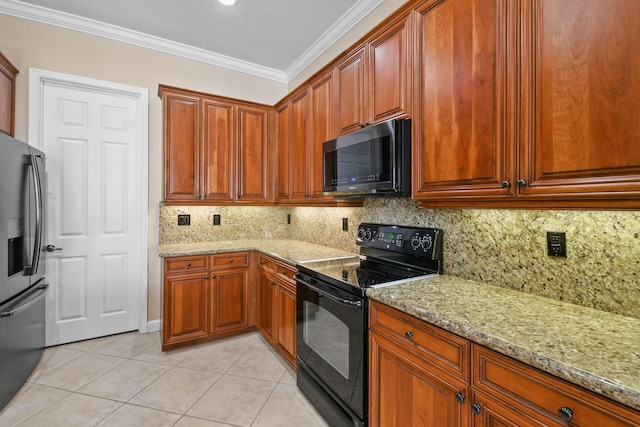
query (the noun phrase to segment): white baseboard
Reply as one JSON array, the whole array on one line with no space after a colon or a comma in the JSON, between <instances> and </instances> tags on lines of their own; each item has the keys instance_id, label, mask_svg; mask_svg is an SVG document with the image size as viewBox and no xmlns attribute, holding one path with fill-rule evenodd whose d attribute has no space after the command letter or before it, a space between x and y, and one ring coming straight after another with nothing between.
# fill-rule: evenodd
<instances>
[{"instance_id":1,"label":"white baseboard","mask_svg":"<svg viewBox=\"0 0 640 427\"><path fill-rule=\"evenodd\" d=\"M147 324L147 333L155 332L160 331L161 323L160 319L156 319L158 320L148 321Z\"/></svg>"}]
</instances>

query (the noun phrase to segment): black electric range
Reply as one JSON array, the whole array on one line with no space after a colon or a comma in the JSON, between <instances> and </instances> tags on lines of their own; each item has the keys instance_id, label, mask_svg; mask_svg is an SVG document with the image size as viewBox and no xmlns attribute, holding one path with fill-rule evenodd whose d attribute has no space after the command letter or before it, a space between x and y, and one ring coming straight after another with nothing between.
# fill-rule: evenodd
<instances>
[{"instance_id":1,"label":"black electric range","mask_svg":"<svg viewBox=\"0 0 640 427\"><path fill-rule=\"evenodd\" d=\"M442 273L442 231L437 229L363 223L359 226L356 242L360 247L360 256L303 262L296 265L301 273L325 282L356 295L364 295L366 288L384 286L436 275Z\"/></svg>"}]
</instances>

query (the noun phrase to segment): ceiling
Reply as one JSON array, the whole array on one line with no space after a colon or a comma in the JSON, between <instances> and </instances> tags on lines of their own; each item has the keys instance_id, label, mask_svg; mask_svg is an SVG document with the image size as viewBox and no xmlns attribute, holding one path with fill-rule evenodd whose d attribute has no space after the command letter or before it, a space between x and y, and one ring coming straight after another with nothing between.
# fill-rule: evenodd
<instances>
[{"instance_id":1,"label":"ceiling","mask_svg":"<svg viewBox=\"0 0 640 427\"><path fill-rule=\"evenodd\" d=\"M235 6L226 7L212 0L0 0L0 13L7 14L102 36L118 40L283 82L289 82L342 35L385 0L239 0Z\"/></svg>"}]
</instances>

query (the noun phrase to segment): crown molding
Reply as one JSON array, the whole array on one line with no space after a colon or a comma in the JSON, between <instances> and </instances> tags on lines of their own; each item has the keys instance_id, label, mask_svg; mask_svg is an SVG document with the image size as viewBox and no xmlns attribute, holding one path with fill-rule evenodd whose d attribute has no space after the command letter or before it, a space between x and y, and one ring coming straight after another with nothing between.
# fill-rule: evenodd
<instances>
[{"instance_id":1,"label":"crown molding","mask_svg":"<svg viewBox=\"0 0 640 427\"><path fill-rule=\"evenodd\" d=\"M93 35L157 51L185 58L287 84L323 53L341 37L385 0L359 0L285 71L274 69L168 40L121 27L15 0L0 0L0 13L16 17Z\"/></svg>"},{"instance_id":2,"label":"crown molding","mask_svg":"<svg viewBox=\"0 0 640 427\"><path fill-rule=\"evenodd\" d=\"M316 59L377 7L385 1L383 0L358 0L350 9L315 42L286 70L286 78L287 82L291 82L295 77L315 61Z\"/></svg>"},{"instance_id":3,"label":"crown molding","mask_svg":"<svg viewBox=\"0 0 640 427\"><path fill-rule=\"evenodd\" d=\"M14 0L0 0L0 13L20 18L81 32L137 46L233 70L280 82L287 83L286 74L282 71L262 66L205 50L174 42L164 39L135 31L89 19Z\"/></svg>"}]
</instances>

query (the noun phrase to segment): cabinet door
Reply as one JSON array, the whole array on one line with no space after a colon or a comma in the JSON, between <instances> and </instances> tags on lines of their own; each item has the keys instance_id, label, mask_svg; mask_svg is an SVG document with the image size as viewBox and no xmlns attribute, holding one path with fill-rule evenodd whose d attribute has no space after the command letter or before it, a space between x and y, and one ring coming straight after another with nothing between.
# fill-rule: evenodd
<instances>
[{"instance_id":1,"label":"cabinet door","mask_svg":"<svg viewBox=\"0 0 640 427\"><path fill-rule=\"evenodd\" d=\"M177 275L165 277L164 282L163 325L163 350L169 345L207 336L209 332L208 323L208 293L210 280L206 272L198 274Z\"/></svg>"},{"instance_id":2,"label":"cabinet door","mask_svg":"<svg viewBox=\"0 0 640 427\"><path fill-rule=\"evenodd\" d=\"M514 56L509 57L515 35L515 2L511 0L487 0L480 5L476 0L427 1L418 12L417 19L416 77L415 86L418 97L414 114L418 118L414 123L414 198L512 195L515 158L513 127L515 122L514 103Z\"/></svg>"},{"instance_id":3,"label":"cabinet door","mask_svg":"<svg viewBox=\"0 0 640 427\"><path fill-rule=\"evenodd\" d=\"M205 99L203 103L203 127L202 131L203 149L203 200L233 201L233 178L234 174L233 161L234 129L234 117L233 104L219 100Z\"/></svg>"},{"instance_id":4,"label":"cabinet door","mask_svg":"<svg viewBox=\"0 0 640 427\"><path fill-rule=\"evenodd\" d=\"M275 292L276 282L270 275L262 271L261 271L259 276L258 293L258 326L262 333L269 341L273 342L274 336L274 314Z\"/></svg>"},{"instance_id":5,"label":"cabinet door","mask_svg":"<svg viewBox=\"0 0 640 427\"><path fill-rule=\"evenodd\" d=\"M15 113L15 78L18 73L18 71L2 53L0 53L0 131L12 136L14 135Z\"/></svg>"},{"instance_id":6,"label":"cabinet door","mask_svg":"<svg viewBox=\"0 0 640 427\"><path fill-rule=\"evenodd\" d=\"M165 92L163 96L164 110L164 148L165 170L165 200L189 202L201 199L201 149L199 124L200 106L199 97L170 92Z\"/></svg>"},{"instance_id":7,"label":"cabinet door","mask_svg":"<svg viewBox=\"0 0 640 427\"><path fill-rule=\"evenodd\" d=\"M468 404L456 402L456 393L467 394L468 385L459 380L447 379L443 375L428 371L428 364L417 359L410 353L375 332L370 332L370 425L375 427L434 426L442 427L467 426L469 422Z\"/></svg>"},{"instance_id":8,"label":"cabinet door","mask_svg":"<svg viewBox=\"0 0 640 427\"><path fill-rule=\"evenodd\" d=\"M309 91L311 100L311 129L310 172L310 191L312 199L331 199L323 194L323 143L334 138L336 134L334 121L333 90L333 72L328 72L311 83Z\"/></svg>"},{"instance_id":9,"label":"cabinet door","mask_svg":"<svg viewBox=\"0 0 640 427\"><path fill-rule=\"evenodd\" d=\"M409 37L410 33L410 20L408 16L401 21L384 30L381 34L377 35L368 45L369 60L368 84L369 88L368 107L369 112L368 117L374 123L407 113L411 97L410 80L409 76L410 64Z\"/></svg>"},{"instance_id":10,"label":"cabinet door","mask_svg":"<svg viewBox=\"0 0 640 427\"><path fill-rule=\"evenodd\" d=\"M248 269L238 269L213 273L212 300L211 308L212 316L211 332L216 333L236 329L248 326L249 320L249 292Z\"/></svg>"},{"instance_id":11,"label":"cabinet door","mask_svg":"<svg viewBox=\"0 0 640 427\"><path fill-rule=\"evenodd\" d=\"M291 159L290 152L291 145L290 140L290 136L291 130L290 126L291 122L291 111L290 102L287 102L276 109L276 116L277 136L276 140L277 164L276 191L276 201L285 202L289 200L290 194L290 179L289 181Z\"/></svg>"},{"instance_id":12,"label":"cabinet door","mask_svg":"<svg viewBox=\"0 0 640 427\"><path fill-rule=\"evenodd\" d=\"M272 172L269 167L269 161L268 138L269 134L268 123L268 109L251 106L239 105L237 109L238 127L238 136L237 151L238 169L236 200L242 202L269 202L270 195L269 188L269 177Z\"/></svg>"},{"instance_id":13,"label":"cabinet door","mask_svg":"<svg viewBox=\"0 0 640 427\"><path fill-rule=\"evenodd\" d=\"M278 349L292 366L295 366L296 354L296 302L295 287L289 284L278 281L278 285L276 289L276 314L277 324L276 345Z\"/></svg>"},{"instance_id":14,"label":"cabinet door","mask_svg":"<svg viewBox=\"0 0 640 427\"><path fill-rule=\"evenodd\" d=\"M640 3L636 0L611 0L565 1L539 0L525 3L524 14L523 68L526 72L523 78L522 139L521 176L528 184L520 190L522 194L555 196L564 198L588 194L590 198L617 197L627 198L634 196L637 202L640 191L640 94L640 56L637 49L640 44Z\"/></svg>"},{"instance_id":15,"label":"cabinet door","mask_svg":"<svg viewBox=\"0 0 640 427\"><path fill-rule=\"evenodd\" d=\"M336 103L337 133L341 135L364 127L366 122L365 99L365 90L366 86L365 75L365 51L362 47L336 65L335 69L336 87Z\"/></svg>"},{"instance_id":16,"label":"cabinet door","mask_svg":"<svg viewBox=\"0 0 640 427\"><path fill-rule=\"evenodd\" d=\"M470 400L472 407L473 414L471 420L472 427L546 427L559 426L561 425L547 419L544 422L537 420L530 416L521 412L514 408L503 404L498 400L478 392L474 391Z\"/></svg>"},{"instance_id":17,"label":"cabinet door","mask_svg":"<svg viewBox=\"0 0 640 427\"><path fill-rule=\"evenodd\" d=\"M306 90L293 98L291 102L292 114L292 138L290 142L290 176L291 200L306 201L310 195L308 187L309 177L308 159L309 136L309 98Z\"/></svg>"}]
</instances>

